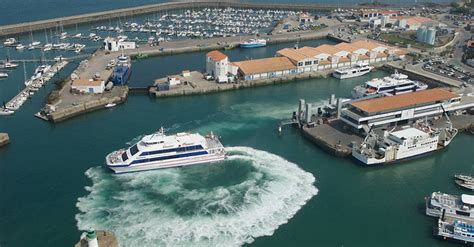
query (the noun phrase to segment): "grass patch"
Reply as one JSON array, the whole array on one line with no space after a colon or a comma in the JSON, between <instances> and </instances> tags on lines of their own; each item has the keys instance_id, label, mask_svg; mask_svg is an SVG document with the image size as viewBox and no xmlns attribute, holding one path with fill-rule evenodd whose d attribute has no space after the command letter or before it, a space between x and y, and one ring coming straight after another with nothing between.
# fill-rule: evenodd
<instances>
[{"instance_id":1,"label":"grass patch","mask_svg":"<svg viewBox=\"0 0 474 247\"><path fill-rule=\"evenodd\" d=\"M409 44L413 47L423 49L429 49L435 47L432 45L418 42L418 41L402 37L399 34L395 33L384 33L380 35L380 38L387 43L395 45L396 44L400 45L405 46Z\"/></svg>"}]
</instances>

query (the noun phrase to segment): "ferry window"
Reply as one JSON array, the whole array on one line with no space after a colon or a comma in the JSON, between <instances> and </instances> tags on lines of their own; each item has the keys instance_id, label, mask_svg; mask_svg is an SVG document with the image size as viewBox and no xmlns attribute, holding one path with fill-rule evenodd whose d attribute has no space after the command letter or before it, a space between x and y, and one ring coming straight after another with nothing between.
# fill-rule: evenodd
<instances>
[{"instance_id":1,"label":"ferry window","mask_svg":"<svg viewBox=\"0 0 474 247\"><path fill-rule=\"evenodd\" d=\"M123 161L126 161L128 158L127 153L125 152L123 152L121 156Z\"/></svg>"},{"instance_id":2,"label":"ferry window","mask_svg":"<svg viewBox=\"0 0 474 247\"><path fill-rule=\"evenodd\" d=\"M137 145L135 145L130 148L130 152L132 156L134 155L139 151Z\"/></svg>"}]
</instances>

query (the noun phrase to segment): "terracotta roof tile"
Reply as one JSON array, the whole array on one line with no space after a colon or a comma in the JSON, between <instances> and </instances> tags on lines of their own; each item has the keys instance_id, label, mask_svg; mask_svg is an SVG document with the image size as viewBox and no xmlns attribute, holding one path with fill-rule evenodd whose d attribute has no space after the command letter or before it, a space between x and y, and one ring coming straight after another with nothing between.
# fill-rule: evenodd
<instances>
[{"instance_id":1,"label":"terracotta roof tile","mask_svg":"<svg viewBox=\"0 0 474 247\"><path fill-rule=\"evenodd\" d=\"M246 75L256 74L270 72L281 71L285 70L296 69L296 66L288 58L284 57L273 57L271 58L267 58L251 60L246 61L234 62L236 66L238 66L241 71Z\"/></svg>"},{"instance_id":2,"label":"terracotta roof tile","mask_svg":"<svg viewBox=\"0 0 474 247\"><path fill-rule=\"evenodd\" d=\"M226 58L227 58L227 56L221 52L217 50L213 50L213 51L207 53L207 56L211 58L212 60L216 61L220 61Z\"/></svg>"},{"instance_id":3,"label":"terracotta roof tile","mask_svg":"<svg viewBox=\"0 0 474 247\"><path fill-rule=\"evenodd\" d=\"M446 100L458 97L458 95L443 89L437 88L435 89L429 89L421 91L392 96L388 96L379 98L364 100L351 103L352 106L357 108L365 112L370 113L384 112L397 110L415 106L422 105L442 100Z\"/></svg>"}]
</instances>

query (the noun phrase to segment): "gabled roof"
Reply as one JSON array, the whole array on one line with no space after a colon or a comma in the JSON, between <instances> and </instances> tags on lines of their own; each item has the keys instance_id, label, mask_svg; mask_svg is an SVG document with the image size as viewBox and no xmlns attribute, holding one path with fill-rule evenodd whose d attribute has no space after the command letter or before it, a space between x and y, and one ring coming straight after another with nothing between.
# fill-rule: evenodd
<instances>
[{"instance_id":1,"label":"gabled roof","mask_svg":"<svg viewBox=\"0 0 474 247\"><path fill-rule=\"evenodd\" d=\"M317 50L323 53L326 53L332 55L342 50L339 49L334 47L335 46L325 44L323 45L321 45L315 48Z\"/></svg>"},{"instance_id":2,"label":"gabled roof","mask_svg":"<svg viewBox=\"0 0 474 247\"><path fill-rule=\"evenodd\" d=\"M431 89L398 95L358 101L351 103L352 106L357 108L363 111L368 113L372 113L392 111L403 109L410 107L432 103L439 101L447 100L458 97L458 95L449 91L439 88Z\"/></svg>"},{"instance_id":3,"label":"gabled roof","mask_svg":"<svg viewBox=\"0 0 474 247\"><path fill-rule=\"evenodd\" d=\"M291 60L286 57L273 57L271 58L267 58L251 60L236 62L233 63L238 67L244 75L247 75L263 73L280 71L294 69L297 67L291 62Z\"/></svg>"},{"instance_id":4,"label":"gabled roof","mask_svg":"<svg viewBox=\"0 0 474 247\"><path fill-rule=\"evenodd\" d=\"M336 48L341 49L339 50L344 50L349 52L353 52L360 49L366 49L364 48L358 47L348 43L343 42L341 43L340 43L334 46Z\"/></svg>"},{"instance_id":5,"label":"gabled roof","mask_svg":"<svg viewBox=\"0 0 474 247\"><path fill-rule=\"evenodd\" d=\"M286 48L278 51L277 50L277 54L288 58L295 61L300 61L311 57L312 56L308 56L298 51L297 49Z\"/></svg>"},{"instance_id":6,"label":"gabled roof","mask_svg":"<svg viewBox=\"0 0 474 247\"><path fill-rule=\"evenodd\" d=\"M76 79L72 81L72 86L100 86L105 82L103 81L97 81L90 79Z\"/></svg>"},{"instance_id":7,"label":"gabled roof","mask_svg":"<svg viewBox=\"0 0 474 247\"><path fill-rule=\"evenodd\" d=\"M217 50L213 50L213 51L207 53L207 57L209 57L214 61L220 61L227 58L227 56L221 52Z\"/></svg>"},{"instance_id":8,"label":"gabled roof","mask_svg":"<svg viewBox=\"0 0 474 247\"><path fill-rule=\"evenodd\" d=\"M362 41L357 41L350 44L352 45L360 48L364 48L370 50L380 47L382 47L386 48L386 46L378 44L379 43L364 41L366 40L360 40Z\"/></svg>"}]
</instances>

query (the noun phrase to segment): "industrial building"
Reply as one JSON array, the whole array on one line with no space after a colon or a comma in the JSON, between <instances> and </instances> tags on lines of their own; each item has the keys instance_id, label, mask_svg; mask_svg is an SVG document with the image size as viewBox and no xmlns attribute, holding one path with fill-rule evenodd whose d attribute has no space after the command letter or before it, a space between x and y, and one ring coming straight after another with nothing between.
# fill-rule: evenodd
<instances>
[{"instance_id":1,"label":"industrial building","mask_svg":"<svg viewBox=\"0 0 474 247\"><path fill-rule=\"evenodd\" d=\"M410 123L417 119L442 115L444 111L449 112L461 111L469 108L474 107L474 99L470 96L462 96L444 89L436 88L415 92L392 96L388 96L351 102L341 112L340 118L348 125L357 130L363 130L367 131L370 126L383 126L400 125Z\"/></svg>"},{"instance_id":2,"label":"industrial building","mask_svg":"<svg viewBox=\"0 0 474 247\"><path fill-rule=\"evenodd\" d=\"M72 81L71 87L71 91L74 92L82 93L95 94L99 94L104 92L105 88L105 82L102 80L82 79L76 79Z\"/></svg>"},{"instance_id":3,"label":"industrial building","mask_svg":"<svg viewBox=\"0 0 474 247\"><path fill-rule=\"evenodd\" d=\"M284 76L287 75L297 74L297 68L288 58L284 57L275 57L271 58L267 58L251 60L238 62L233 62L238 68L238 75L241 79L246 81L260 79L264 79Z\"/></svg>"},{"instance_id":4,"label":"industrial building","mask_svg":"<svg viewBox=\"0 0 474 247\"><path fill-rule=\"evenodd\" d=\"M422 26L420 27L419 27L416 33L417 41L419 42L428 44L433 45L435 44L436 33L436 29L432 27Z\"/></svg>"}]
</instances>

